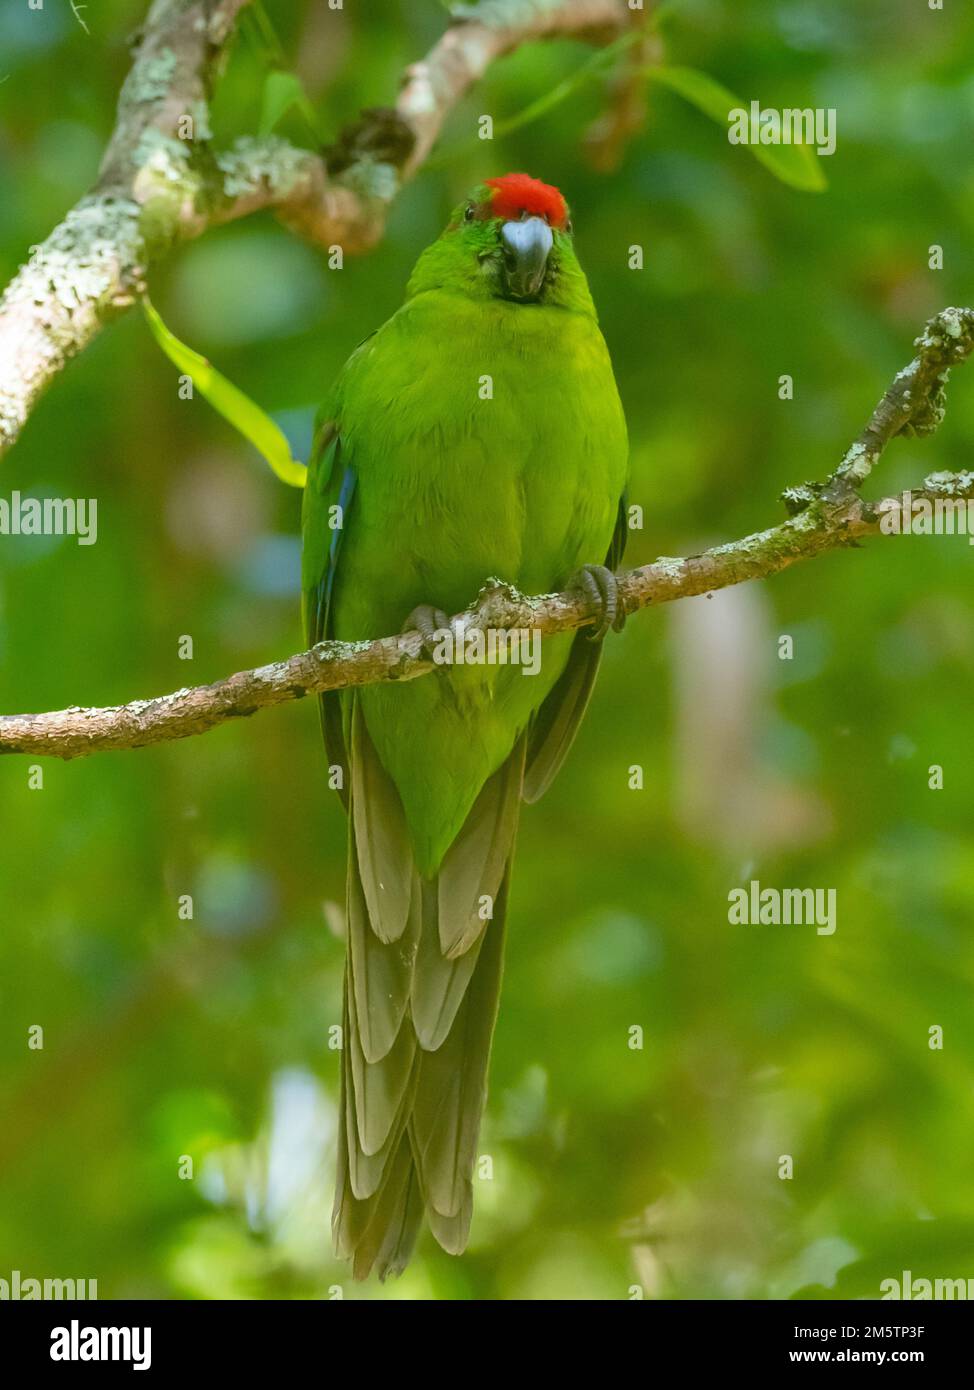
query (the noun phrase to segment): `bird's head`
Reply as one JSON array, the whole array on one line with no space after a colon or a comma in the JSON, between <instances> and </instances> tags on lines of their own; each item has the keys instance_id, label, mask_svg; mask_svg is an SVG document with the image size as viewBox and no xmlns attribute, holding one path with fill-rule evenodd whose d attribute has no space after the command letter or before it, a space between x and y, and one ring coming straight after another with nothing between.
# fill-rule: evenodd
<instances>
[{"instance_id":1,"label":"bird's head","mask_svg":"<svg viewBox=\"0 0 974 1390\"><path fill-rule=\"evenodd\" d=\"M574 253L572 223L565 198L558 189L523 173L513 173L484 181L454 211L442 236L421 256L409 285L411 295L432 289L450 289L483 298L498 298L527 307L542 305L593 312L587 284Z\"/></svg>"}]
</instances>

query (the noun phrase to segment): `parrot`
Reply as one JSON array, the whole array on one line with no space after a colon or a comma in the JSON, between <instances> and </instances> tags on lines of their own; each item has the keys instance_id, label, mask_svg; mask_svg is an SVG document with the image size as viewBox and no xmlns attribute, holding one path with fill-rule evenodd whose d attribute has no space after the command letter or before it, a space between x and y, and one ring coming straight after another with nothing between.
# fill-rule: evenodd
<instances>
[{"instance_id":1,"label":"parrot","mask_svg":"<svg viewBox=\"0 0 974 1390\"><path fill-rule=\"evenodd\" d=\"M537 801L562 765L591 696L606 632L622 627L626 612L615 576L626 541L627 430L621 401L585 274L577 259L568 204L559 189L522 172L487 179L455 208L443 233L418 257L401 307L353 352L319 411L302 507L302 604L308 642L366 640L418 630L426 654L491 577L534 595L568 588L587 597L596 616L587 630L547 635L536 672L512 663L440 661L429 675L324 693L319 707L326 752L347 816L346 936L336 1185L332 1229L337 1257L351 1261L355 1279L402 1273L425 1218L439 1246L456 1256L467 1246L473 1203L473 1178L501 980L511 863L521 803Z\"/></svg>"}]
</instances>

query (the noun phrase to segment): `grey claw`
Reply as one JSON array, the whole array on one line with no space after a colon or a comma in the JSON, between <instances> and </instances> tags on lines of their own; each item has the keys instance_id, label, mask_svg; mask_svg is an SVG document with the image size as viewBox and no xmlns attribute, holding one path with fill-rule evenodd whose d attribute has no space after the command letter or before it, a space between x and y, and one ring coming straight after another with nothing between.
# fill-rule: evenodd
<instances>
[{"instance_id":1,"label":"grey claw","mask_svg":"<svg viewBox=\"0 0 974 1390\"><path fill-rule=\"evenodd\" d=\"M586 565L581 568L575 577L575 583L594 606L598 605L600 612L593 631L588 634L590 641L601 642L609 630L621 631L626 621L626 614L616 577L605 565Z\"/></svg>"},{"instance_id":2,"label":"grey claw","mask_svg":"<svg viewBox=\"0 0 974 1390\"><path fill-rule=\"evenodd\" d=\"M401 630L403 633L414 630L419 631L423 638L422 648L425 655L432 658L437 633L449 628L449 617L444 611L427 604L422 604L415 607L407 617Z\"/></svg>"}]
</instances>

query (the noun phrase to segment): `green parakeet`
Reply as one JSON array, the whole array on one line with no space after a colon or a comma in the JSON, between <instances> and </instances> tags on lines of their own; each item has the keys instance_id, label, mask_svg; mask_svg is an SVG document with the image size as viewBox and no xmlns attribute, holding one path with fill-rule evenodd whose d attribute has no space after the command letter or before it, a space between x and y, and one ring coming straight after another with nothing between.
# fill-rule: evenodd
<instances>
[{"instance_id":1,"label":"green parakeet","mask_svg":"<svg viewBox=\"0 0 974 1390\"><path fill-rule=\"evenodd\" d=\"M623 411L586 279L576 257L568 210L561 192L523 173L488 180L455 210L444 232L418 259L402 307L354 351L323 409L305 491L303 589L308 639L368 640L418 626L429 642L493 575L532 595L573 586L602 599L600 631L621 619L612 572L624 548L627 441ZM340 1141L333 1227L338 1254L353 1258L356 1277L402 1271L425 1213L439 1245L455 1254L466 1248L472 1208L472 1180L500 982L510 868L520 803L540 797L568 752L593 686L601 645L583 632L545 637L537 674L512 664L442 665L420 680L375 685L322 697L322 721L330 763L341 768L349 835Z\"/></svg>"}]
</instances>

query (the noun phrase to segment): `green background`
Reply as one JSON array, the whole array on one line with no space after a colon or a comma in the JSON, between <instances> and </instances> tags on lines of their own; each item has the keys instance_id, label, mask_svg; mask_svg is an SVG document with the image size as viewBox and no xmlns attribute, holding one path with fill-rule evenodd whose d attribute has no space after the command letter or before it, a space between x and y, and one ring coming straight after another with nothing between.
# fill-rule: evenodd
<instances>
[{"instance_id":1,"label":"green background","mask_svg":"<svg viewBox=\"0 0 974 1390\"><path fill-rule=\"evenodd\" d=\"M97 1278L101 1297L326 1297L488 1299L622 1299L630 1296L786 1298L802 1292L878 1297L881 1278L974 1276L974 944L971 553L966 538L907 538L828 555L768 582L638 615L607 648L601 683L570 763L547 798L523 818L483 1149L494 1178L478 1181L470 1252L455 1261L426 1237L401 1281L355 1287L329 1251L338 1055L327 1046L340 998L344 842L311 702L292 704L186 742L44 767L44 790L29 790L27 758L0 761L0 1274ZM273 414L306 458L313 412L351 348L399 305L410 266L469 184L520 167L565 189L630 422L634 499L645 511L628 559L685 553L779 521L783 487L827 474L856 435L929 314L974 297L974 13L907 0L729 5L685 0L661 29L667 61L704 69L749 102L837 108L838 145L820 195L789 189L677 95L652 86L646 118L613 169L594 169L586 136L606 102L605 78L585 82L537 121L492 144L475 140L478 116L512 117L589 58L575 42L530 47L502 61L448 120L441 161L402 192L378 250L337 270L266 217L211 232L151 274L152 295L169 326ZM111 327L55 383L3 467L1 492L98 498L99 543L0 537L0 708L8 712L121 702L208 680L297 651L299 501L202 400L179 401L175 374L135 312ZM3 281L95 177L142 2L92 3L85 35L65 0L3 0L0 24L0 271ZM344 11L281 0L267 7L329 140L362 107L393 101L401 69L434 42L446 17L437 3L348 0ZM870 486L872 496L972 462L974 377L955 372L945 425L933 440L894 443ZM728 925L727 891L753 877L766 886L836 888L839 929ZM214 105L218 141L256 130L267 60L244 33ZM27 1049L28 1027L44 1026L44 1051ZM295 114L282 133L314 143ZM645 269L628 269L630 245L645 247ZM176 914L183 893L195 897L194 920ZM780 635L794 637L794 659L778 659ZM928 788L930 765L943 765L944 789ZM194 1158L194 1180L179 1180L180 1156ZM181 635L193 636L193 661L178 659ZM777 397L784 373L794 377L794 400Z\"/></svg>"}]
</instances>

